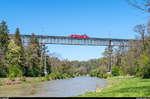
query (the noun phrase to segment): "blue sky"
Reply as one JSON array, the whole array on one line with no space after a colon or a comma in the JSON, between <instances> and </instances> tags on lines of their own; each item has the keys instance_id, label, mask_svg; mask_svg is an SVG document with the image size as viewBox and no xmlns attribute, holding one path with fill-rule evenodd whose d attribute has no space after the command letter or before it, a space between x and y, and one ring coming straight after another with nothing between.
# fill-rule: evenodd
<instances>
[{"instance_id":1,"label":"blue sky","mask_svg":"<svg viewBox=\"0 0 150 99\"><path fill-rule=\"evenodd\" d=\"M142 24L147 22L148 17L139 10L127 4L126 0L0 0L0 21L4 20L7 22L10 32L10 33L14 33L16 28L19 27L21 34L29 34L34 33L38 35L47 35L64 36L68 36L72 34L86 34L91 37L106 38L110 37L115 38L134 38L136 33L133 32L133 27L138 24ZM48 45L50 53L58 53L62 58L66 58L70 60L88 60L93 58L97 58L101 57L105 47L82 46L52 45Z\"/></svg>"}]
</instances>

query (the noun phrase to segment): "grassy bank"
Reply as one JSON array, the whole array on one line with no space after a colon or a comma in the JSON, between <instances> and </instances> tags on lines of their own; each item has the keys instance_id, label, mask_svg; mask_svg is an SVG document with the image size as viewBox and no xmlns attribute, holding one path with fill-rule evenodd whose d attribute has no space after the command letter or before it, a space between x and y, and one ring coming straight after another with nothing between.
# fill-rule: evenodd
<instances>
[{"instance_id":1,"label":"grassy bank","mask_svg":"<svg viewBox=\"0 0 150 99\"><path fill-rule=\"evenodd\" d=\"M150 97L150 79L134 78L126 78L112 77L114 78L109 78L105 80L108 82L108 85L103 88L102 87L100 92L89 92L82 95L76 96L79 97Z\"/></svg>"},{"instance_id":2,"label":"grassy bank","mask_svg":"<svg viewBox=\"0 0 150 99\"><path fill-rule=\"evenodd\" d=\"M48 81L52 80L63 79L72 78L76 76L71 76L67 74L57 75L53 73L51 73L51 74L46 76L40 77L21 77L15 78L17 77L13 78L0 78L0 88L4 87L2 86L11 85L22 84L31 83L35 83Z\"/></svg>"},{"instance_id":3,"label":"grassy bank","mask_svg":"<svg viewBox=\"0 0 150 99\"><path fill-rule=\"evenodd\" d=\"M45 77L23 77L21 78L12 78L14 79L6 78L0 78L0 88L5 87L3 86L11 85L24 84L34 83L43 82L51 80Z\"/></svg>"}]
</instances>

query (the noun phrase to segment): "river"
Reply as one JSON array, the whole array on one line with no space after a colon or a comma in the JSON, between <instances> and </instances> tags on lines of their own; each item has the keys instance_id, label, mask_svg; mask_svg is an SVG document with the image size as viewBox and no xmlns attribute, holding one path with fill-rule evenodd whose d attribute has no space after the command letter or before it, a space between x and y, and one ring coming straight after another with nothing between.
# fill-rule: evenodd
<instances>
[{"instance_id":1,"label":"river","mask_svg":"<svg viewBox=\"0 0 150 99\"><path fill-rule=\"evenodd\" d=\"M105 86L107 84L106 81L103 80L95 77L74 77L76 78L67 79L57 80L53 80L51 81L33 84L25 84L15 85L10 87L4 88L5 89L0 88L0 97L65 97L74 96L78 95L83 94L88 91L89 92L93 92L95 90L96 86L100 87L100 88Z\"/></svg>"}]
</instances>

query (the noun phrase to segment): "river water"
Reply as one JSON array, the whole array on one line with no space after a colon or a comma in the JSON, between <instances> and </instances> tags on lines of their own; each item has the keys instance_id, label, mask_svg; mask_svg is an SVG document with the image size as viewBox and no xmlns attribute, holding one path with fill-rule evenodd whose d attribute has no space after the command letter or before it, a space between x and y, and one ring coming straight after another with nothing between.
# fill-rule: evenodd
<instances>
[{"instance_id":1,"label":"river water","mask_svg":"<svg viewBox=\"0 0 150 99\"><path fill-rule=\"evenodd\" d=\"M74 96L78 95L83 94L88 91L89 92L94 92L96 87L96 86L102 88L100 87L104 87L107 84L106 81L103 80L95 77L77 77L69 79L56 80L40 83L36 84L32 84L28 85L26 84L18 86L10 87L9 89L9 87L2 89L0 87L0 97L18 97L65 97Z\"/></svg>"}]
</instances>

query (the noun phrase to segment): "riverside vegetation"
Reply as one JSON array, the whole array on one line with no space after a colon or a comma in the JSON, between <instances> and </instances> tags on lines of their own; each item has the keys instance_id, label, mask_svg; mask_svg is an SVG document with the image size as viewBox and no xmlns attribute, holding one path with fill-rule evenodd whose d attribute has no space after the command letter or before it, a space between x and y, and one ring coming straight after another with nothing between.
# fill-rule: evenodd
<instances>
[{"instance_id":1,"label":"riverside vegetation","mask_svg":"<svg viewBox=\"0 0 150 99\"><path fill-rule=\"evenodd\" d=\"M150 79L146 79L134 77L121 78L119 77L112 77L107 79L108 85L109 86L104 86L106 87L100 89L100 92L88 92L82 95L76 96L77 97L150 97Z\"/></svg>"},{"instance_id":2,"label":"riverside vegetation","mask_svg":"<svg viewBox=\"0 0 150 99\"><path fill-rule=\"evenodd\" d=\"M112 62L112 75L107 74L107 72L109 64L109 51L107 47L103 53L103 57L99 59L92 59L88 61L76 61L60 60L58 56L55 54L50 54L46 56L47 68L48 76L47 76L42 79L51 79L53 80L58 79L69 78L77 76L87 75L92 76L103 78L105 78L113 76L123 76L128 75L140 77L145 78L149 78L150 76L150 43L150 33L149 31L150 23L149 21L147 25L139 25L135 26L134 30L140 34L136 39L138 40L134 43L134 46L126 48L121 46L117 47L113 47ZM35 34L33 32L28 44L22 44L22 40L21 40L19 28L16 29L15 35L13 39L10 39L8 35L9 33L8 26L7 26L5 21L2 21L0 25L0 77L3 78L9 78L9 80L14 81L14 79L19 77L21 81L25 77L43 77L41 64L42 64L41 58L41 54L40 45L37 38ZM134 42L130 42L131 45ZM2 79L1 84L3 81Z\"/></svg>"},{"instance_id":3,"label":"riverside vegetation","mask_svg":"<svg viewBox=\"0 0 150 99\"><path fill-rule=\"evenodd\" d=\"M97 93L88 93L84 96L122 96L135 96L140 97L149 96L149 92L150 92L149 88L150 86L149 82L150 74L150 21L147 22L147 24L139 24L134 27L134 31L139 35L135 39L134 46L126 47L121 46L117 47L113 47L112 58L112 75L107 74L109 63L109 50L107 47L105 50L102 58L89 60L90 61L76 61L60 60L57 55L47 55L46 57L48 76L43 77L41 64L42 64L41 58L41 54L40 45L35 34L33 32L30 39L30 43L26 44L22 44L22 40L21 40L19 28L16 29L14 38L10 39L8 35L9 31L8 27L5 21L0 22L0 78L1 76L0 83L0 87L6 84L10 84L6 82L12 81L10 82L21 83L18 81L28 82L32 82L31 78L35 79L37 76L40 82L41 81L60 79L67 78L78 76L87 75L106 79L111 82L115 81L108 88L104 88L101 92ZM145 7L144 12L149 12L150 0L141 0L143 1L141 5L136 4L136 0L132 4L131 0L127 0L130 4L139 9L144 10L140 7ZM127 75L136 77L134 78L117 78L119 77L114 78L114 76L125 76ZM129 43L133 46L133 41Z\"/></svg>"},{"instance_id":4,"label":"riverside vegetation","mask_svg":"<svg viewBox=\"0 0 150 99\"><path fill-rule=\"evenodd\" d=\"M115 76L125 76L127 75L136 77L138 78L132 79L126 79L125 77L125 80L121 79L121 80L120 87L125 85L123 83L126 83L128 89L129 85L128 87L126 80L132 84L133 83L138 87L140 83L142 85L140 81L143 81L143 86L146 86L144 85L145 83L147 87L149 87L147 83L148 83L150 76L150 25L150 21L147 22L147 24L140 24L135 26L134 31L138 33L139 34L135 39L134 46L126 47L121 46L117 47L113 47L112 58L112 70L111 68L112 73L111 75L107 74L109 63L109 50L110 49L106 48L103 54L103 57L98 59L93 59L86 61L76 61L60 60L58 56L55 54L50 54L46 56L46 64L48 75L44 77L43 78L41 63L42 65L40 45L36 36L33 32L32 34L28 44L22 44L22 40L21 40L19 28L16 29L14 38L9 38L8 34L9 34L8 26L7 26L5 21L0 22L0 78L1 76L0 82L0 86L19 83L24 82L30 82L31 78L36 79L34 78L39 77L37 81L45 81L59 79L69 78L77 76L87 75L102 78L107 78ZM149 90L145 87L140 88L145 91L145 92ZM147 94L138 94L141 96L147 96ZM115 81L120 78L115 78L117 79L111 79ZM132 45L133 45L133 42L128 42ZM114 88L115 89L116 88L112 86L112 90ZM119 91L123 93L122 89ZM133 91L138 92L138 91L133 90ZM130 95L128 94L128 96L132 96ZM116 86L119 87L119 85ZM123 84L122 86L121 83ZM130 93L130 88L129 91ZM113 93L112 91L110 92ZM119 95L122 96L124 95Z\"/></svg>"}]
</instances>

